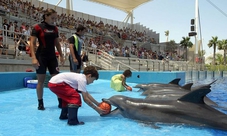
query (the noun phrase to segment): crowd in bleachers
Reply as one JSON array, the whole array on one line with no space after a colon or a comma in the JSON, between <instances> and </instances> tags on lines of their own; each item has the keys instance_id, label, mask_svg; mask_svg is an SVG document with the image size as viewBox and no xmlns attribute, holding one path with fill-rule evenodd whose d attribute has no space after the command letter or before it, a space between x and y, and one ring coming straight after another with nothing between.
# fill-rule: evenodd
<instances>
[{"instance_id":1,"label":"crowd in bleachers","mask_svg":"<svg viewBox=\"0 0 227 136\"><path fill-rule=\"evenodd\" d=\"M88 31L86 32L94 36L85 39L85 45L89 47L94 48L98 50L104 50L110 54L116 56L122 56L129 57L133 55L138 57L142 59L160 59L169 57L171 59L179 59L179 56L176 54L171 54L167 52L158 52L146 49L147 48L141 48L136 44L139 42L144 42L157 43L154 39L146 34L146 31L140 32L127 27L123 27L123 29L119 29L115 24L115 26L108 24L104 24L102 21L98 22L90 20L86 20L82 18L74 17L74 15L68 15L61 13L63 14L58 14L58 18L56 24L60 28L64 28L68 29L73 30L80 24L86 27ZM12 1L14 0L0 0L0 9L6 11L6 14L10 14L10 16L20 17L22 14L24 18L29 18L34 21L41 22L42 16L45 9L42 7L37 7L29 2L24 2L20 0ZM2 26L4 30L8 30L8 32L4 31L4 35L14 39L17 50L18 48L18 42L23 35L27 36L26 37L26 43L30 35L33 24L24 21L20 22L16 20L9 20L6 18L4 18ZM67 38L65 34L61 32L60 36L65 54L67 57L68 51L67 42ZM115 42L121 40L130 40L132 44L128 47L120 44L122 43ZM107 35L117 40L109 40L111 39L105 40L103 37ZM29 49L26 48L27 53L29 53ZM30 46L27 43L26 46Z\"/></svg>"}]
</instances>

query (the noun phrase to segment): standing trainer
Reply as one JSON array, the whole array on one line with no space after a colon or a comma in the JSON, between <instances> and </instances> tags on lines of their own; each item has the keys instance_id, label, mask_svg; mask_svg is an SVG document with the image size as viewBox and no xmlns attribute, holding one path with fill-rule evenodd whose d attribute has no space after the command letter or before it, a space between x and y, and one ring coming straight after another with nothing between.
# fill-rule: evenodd
<instances>
[{"instance_id":1,"label":"standing trainer","mask_svg":"<svg viewBox=\"0 0 227 136\"><path fill-rule=\"evenodd\" d=\"M81 57L81 50L83 43L83 39L85 38L83 38L85 31L86 33L86 28L84 26L80 25L79 25L76 30L77 32L74 34L68 39L69 43L70 53L69 58L70 66L70 70L71 72L80 73L81 69L82 62Z\"/></svg>"},{"instance_id":2,"label":"standing trainer","mask_svg":"<svg viewBox=\"0 0 227 136\"><path fill-rule=\"evenodd\" d=\"M55 24L57 17L57 13L54 9L48 9L44 12L43 16L43 20L44 21L39 24L34 25L31 35L31 46L30 44L31 49L32 61L32 65L36 68L36 72L38 80L37 89L36 87L37 92L38 102L38 110L45 110L43 100L43 94L44 82L46 77L46 73L47 67L51 76L53 76L59 73L58 61L57 60L55 52L55 46L60 55L60 58L61 64L64 64L63 53L62 55L61 46L59 40L58 28L55 25ZM35 51L37 39L38 39L39 45L36 51Z\"/></svg>"}]
</instances>

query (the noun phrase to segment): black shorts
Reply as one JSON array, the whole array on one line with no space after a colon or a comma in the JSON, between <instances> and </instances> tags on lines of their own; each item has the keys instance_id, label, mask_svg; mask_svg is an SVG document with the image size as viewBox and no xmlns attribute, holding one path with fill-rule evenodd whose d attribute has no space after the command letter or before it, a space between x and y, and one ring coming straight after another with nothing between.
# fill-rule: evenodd
<instances>
[{"instance_id":1,"label":"black shorts","mask_svg":"<svg viewBox=\"0 0 227 136\"><path fill-rule=\"evenodd\" d=\"M51 75L54 74L58 74L59 72L58 62L56 57L50 58L41 57L40 55L40 57L36 56L38 61L40 65L38 69L36 71L37 74L46 74L47 67L48 69L48 70Z\"/></svg>"}]
</instances>

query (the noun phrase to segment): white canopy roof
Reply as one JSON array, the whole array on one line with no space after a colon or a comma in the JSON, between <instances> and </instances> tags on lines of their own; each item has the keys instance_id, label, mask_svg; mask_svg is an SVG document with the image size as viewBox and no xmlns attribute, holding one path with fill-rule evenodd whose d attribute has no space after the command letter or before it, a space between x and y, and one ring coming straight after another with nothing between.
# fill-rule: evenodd
<instances>
[{"instance_id":1,"label":"white canopy roof","mask_svg":"<svg viewBox=\"0 0 227 136\"><path fill-rule=\"evenodd\" d=\"M151 1L153 0L87 0L93 2L94 2L108 6L121 10L127 13L131 13L134 9L141 5Z\"/></svg>"}]
</instances>

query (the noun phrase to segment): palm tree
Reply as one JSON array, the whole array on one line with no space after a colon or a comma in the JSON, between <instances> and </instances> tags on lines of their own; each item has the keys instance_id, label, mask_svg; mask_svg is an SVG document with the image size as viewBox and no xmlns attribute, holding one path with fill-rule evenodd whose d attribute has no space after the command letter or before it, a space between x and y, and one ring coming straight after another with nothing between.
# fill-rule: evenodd
<instances>
[{"instance_id":1,"label":"palm tree","mask_svg":"<svg viewBox=\"0 0 227 136\"><path fill-rule=\"evenodd\" d=\"M206 51L204 50L202 50L198 52L198 56L201 57L203 57L206 53Z\"/></svg>"},{"instance_id":2,"label":"palm tree","mask_svg":"<svg viewBox=\"0 0 227 136\"><path fill-rule=\"evenodd\" d=\"M215 61L216 61L218 65L220 65L224 64L224 59L222 54L217 53L215 56ZM209 57L206 59L210 60L213 60L213 57Z\"/></svg>"},{"instance_id":3,"label":"palm tree","mask_svg":"<svg viewBox=\"0 0 227 136\"><path fill-rule=\"evenodd\" d=\"M166 42L168 42L169 34L169 30L167 30L166 32L165 30L165 35L167 38Z\"/></svg>"},{"instance_id":4,"label":"palm tree","mask_svg":"<svg viewBox=\"0 0 227 136\"><path fill-rule=\"evenodd\" d=\"M208 45L209 49L211 47L213 47L214 51L213 49L213 65L215 65L215 57L216 51L216 47L218 43L218 37L217 36L213 37L213 35L211 41L210 39Z\"/></svg>"},{"instance_id":5,"label":"palm tree","mask_svg":"<svg viewBox=\"0 0 227 136\"><path fill-rule=\"evenodd\" d=\"M224 59L224 63L226 66L226 60L227 46L227 39L223 39L223 40L218 41L218 49L220 50L224 50L224 55L223 53Z\"/></svg>"},{"instance_id":6,"label":"palm tree","mask_svg":"<svg viewBox=\"0 0 227 136\"><path fill-rule=\"evenodd\" d=\"M191 48L193 45L194 44L190 41L190 37L181 37L183 38L180 42L180 46L181 46L185 49L186 53L185 56L186 54L186 56L183 57L186 58L186 62L187 61L187 48Z\"/></svg>"}]
</instances>

